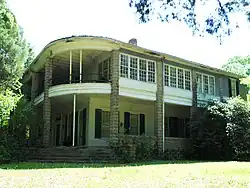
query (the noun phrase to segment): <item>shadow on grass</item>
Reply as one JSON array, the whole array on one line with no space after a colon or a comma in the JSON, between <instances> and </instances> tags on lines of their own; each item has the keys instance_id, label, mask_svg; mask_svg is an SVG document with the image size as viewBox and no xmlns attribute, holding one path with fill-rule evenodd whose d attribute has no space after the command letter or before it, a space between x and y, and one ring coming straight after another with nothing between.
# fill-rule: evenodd
<instances>
[{"instance_id":1,"label":"shadow on grass","mask_svg":"<svg viewBox=\"0 0 250 188\"><path fill-rule=\"evenodd\" d=\"M47 163L39 162L26 162L16 163L4 164L0 165L0 169L18 170L33 169L46 169L65 168L98 168L117 167L125 167L144 166L155 165L174 164L189 164L200 163L204 163L207 161L152 161L148 162L142 162L125 164L117 163L100 163L102 162L96 163L98 162L92 163L61 163L45 162Z\"/></svg>"}]
</instances>

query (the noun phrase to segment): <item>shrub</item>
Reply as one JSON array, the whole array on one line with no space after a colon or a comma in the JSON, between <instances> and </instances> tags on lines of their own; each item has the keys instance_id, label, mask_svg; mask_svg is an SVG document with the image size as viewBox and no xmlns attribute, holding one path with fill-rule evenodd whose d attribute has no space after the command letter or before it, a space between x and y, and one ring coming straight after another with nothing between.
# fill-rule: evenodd
<instances>
[{"instance_id":1,"label":"shrub","mask_svg":"<svg viewBox=\"0 0 250 188\"><path fill-rule=\"evenodd\" d=\"M192 158L202 160L230 160L234 159L241 160L241 155L246 161L246 156L248 156L250 146L249 141L250 135L248 131L250 124L250 108L248 103L243 100L239 97L235 97L223 102L215 101L211 101L208 105L200 119L192 123L191 128L192 151L191 154Z\"/></svg>"},{"instance_id":2,"label":"shrub","mask_svg":"<svg viewBox=\"0 0 250 188\"><path fill-rule=\"evenodd\" d=\"M119 137L119 141L117 145L113 147L117 155L122 162L126 162L126 163L130 162L139 161L144 161L152 159L155 155L156 151L156 139L155 137L143 136L139 136L125 135Z\"/></svg>"}]
</instances>

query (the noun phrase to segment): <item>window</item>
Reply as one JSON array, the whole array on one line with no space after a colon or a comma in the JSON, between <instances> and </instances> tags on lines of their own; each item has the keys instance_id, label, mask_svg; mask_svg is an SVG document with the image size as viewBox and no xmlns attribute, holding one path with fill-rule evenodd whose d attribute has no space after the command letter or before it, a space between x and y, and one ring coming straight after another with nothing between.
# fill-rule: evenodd
<instances>
[{"instance_id":1,"label":"window","mask_svg":"<svg viewBox=\"0 0 250 188\"><path fill-rule=\"evenodd\" d=\"M121 54L120 57L120 76L126 78L147 82L154 83L156 82L156 65L155 61L152 61L129 55Z\"/></svg>"},{"instance_id":2,"label":"window","mask_svg":"<svg viewBox=\"0 0 250 188\"><path fill-rule=\"evenodd\" d=\"M198 93L202 93L202 75L198 73L196 74L197 84L197 91Z\"/></svg>"},{"instance_id":3,"label":"window","mask_svg":"<svg viewBox=\"0 0 250 188\"><path fill-rule=\"evenodd\" d=\"M151 61L148 61L148 82L156 83L155 82L155 62Z\"/></svg>"},{"instance_id":4,"label":"window","mask_svg":"<svg viewBox=\"0 0 250 188\"><path fill-rule=\"evenodd\" d=\"M185 70L185 89L187 90L191 90L191 72L187 70Z\"/></svg>"},{"instance_id":5,"label":"window","mask_svg":"<svg viewBox=\"0 0 250 188\"><path fill-rule=\"evenodd\" d=\"M197 82L197 92L199 93L203 93L211 95L215 95L215 80L214 76L207 75L205 74L198 73L196 74Z\"/></svg>"},{"instance_id":6,"label":"window","mask_svg":"<svg viewBox=\"0 0 250 188\"><path fill-rule=\"evenodd\" d=\"M121 54L120 59L120 73L121 77L129 78L128 77L129 73L128 72L129 70L128 57L129 56Z\"/></svg>"},{"instance_id":7,"label":"window","mask_svg":"<svg viewBox=\"0 0 250 188\"><path fill-rule=\"evenodd\" d=\"M137 68L138 65L137 60L139 59L132 57L130 57L130 79L132 79L137 80L138 78L138 72L137 74L138 70L138 66Z\"/></svg>"},{"instance_id":8,"label":"window","mask_svg":"<svg viewBox=\"0 0 250 188\"><path fill-rule=\"evenodd\" d=\"M209 77L209 91L211 92L208 92L212 95L215 95L215 82L214 77L210 76Z\"/></svg>"},{"instance_id":9,"label":"window","mask_svg":"<svg viewBox=\"0 0 250 188\"><path fill-rule=\"evenodd\" d=\"M164 82L166 86L169 86L169 67L170 66L166 65L164 67Z\"/></svg>"},{"instance_id":10,"label":"window","mask_svg":"<svg viewBox=\"0 0 250 188\"><path fill-rule=\"evenodd\" d=\"M165 117L165 128L164 133L165 137L171 137L184 138L188 138L190 137L189 122L189 118L185 118L171 117Z\"/></svg>"},{"instance_id":11,"label":"window","mask_svg":"<svg viewBox=\"0 0 250 188\"><path fill-rule=\"evenodd\" d=\"M170 69L170 86L172 87L176 87L176 68L171 66Z\"/></svg>"},{"instance_id":12,"label":"window","mask_svg":"<svg viewBox=\"0 0 250 188\"><path fill-rule=\"evenodd\" d=\"M130 127L129 134L132 135L138 135L138 115L136 114L130 114Z\"/></svg>"},{"instance_id":13,"label":"window","mask_svg":"<svg viewBox=\"0 0 250 188\"><path fill-rule=\"evenodd\" d=\"M110 132L109 128L110 116L110 112L108 111L102 111L101 126L101 136L104 137L109 137L109 132Z\"/></svg>"},{"instance_id":14,"label":"window","mask_svg":"<svg viewBox=\"0 0 250 188\"><path fill-rule=\"evenodd\" d=\"M206 94L210 93L209 92L209 87L208 80L208 76L207 75L203 75L203 79L204 85L203 84L204 88L204 91L202 91Z\"/></svg>"},{"instance_id":15,"label":"window","mask_svg":"<svg viewBox=\"0 0 250 188\"><path fill-rule=\"evenodd\" d=\"M102 62L98 64L98 76L100 80L109 80L111 76L110 73L110 65L111 67L110 63L110 59L111 58L107 59Z\"/></svg>"},{"instance_id":16,"label":"window","mask_svg":"<svg viewBox=\"0 0 250 188\"><path fill-rule=\"evenodd\" d=\"M139 62L139 80L142 81L146 82L147 80L147 61L142 59L140 59Z\"/></svg>"},{"instance_id":17,"label":"window","mask_svg":"<svg viewBox=\"0 0 250 188\"><path fill-rule=\"evenodd\" d=\"M183 69L178 69L178 88L183 89L184 89L184 74L183 76L184 72Z\"/></svg>"},{"instance_id":18,"label":"window","mask_svg":"<svg viewBox=\"0 0 250 188\"><path fill-rule=\"evenodd\" d=\"M190 90L191 90L191 72L192 71L181 68L180 68L173 66L165 64L164 69L164 78L165 86L176 87L181 89Z\"/></svg>"},{"instance_id":19,"label":"window","mask_svg":"<svg viewBox=\"0 0 250 188\"><path fill-rule=\"evenodd\" d=\"M237 96L236 85L236 79L230 79L231 81L231 89L232 95L233 97Z\"/></svg>"}]
</instances>

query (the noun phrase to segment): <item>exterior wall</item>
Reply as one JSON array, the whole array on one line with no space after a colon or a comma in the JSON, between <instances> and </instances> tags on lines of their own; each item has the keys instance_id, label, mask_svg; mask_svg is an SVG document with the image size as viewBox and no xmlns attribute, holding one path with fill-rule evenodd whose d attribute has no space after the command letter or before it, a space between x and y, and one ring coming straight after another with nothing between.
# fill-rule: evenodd
<instances>
[{"instance_id":1,"label":"exterior wall","mask_svg":"<svg viewBox=\"0 0 250 188\"><path fill-rule=\"evenodd\" d=\"M144 101L140 102L140 100L130 100L127 98L121 98L119 106L120 120L119 134L122 135L124 134L124 112L129 112L133 113L138 114L142 113L145 114L145 134L148 136L154 136L154 103L152 102L146 102ZM111 110L110 109L110 100L108 96L106 97L90 97L89 108L88 135L88 146L103 145L108 145L108 144L107 140L99 139L95 139L95 109L101 109L107 111Z\"/></svg>"}]
</instances>

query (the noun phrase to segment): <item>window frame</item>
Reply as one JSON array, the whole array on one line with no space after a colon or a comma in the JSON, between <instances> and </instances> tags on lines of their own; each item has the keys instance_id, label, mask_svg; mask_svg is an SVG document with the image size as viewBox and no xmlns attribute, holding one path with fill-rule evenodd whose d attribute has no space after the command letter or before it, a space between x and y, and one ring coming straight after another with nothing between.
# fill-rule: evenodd
<instances>
[{"instance_id":1,"label":"window frame","mask_svg":"<svg viewBox=\"0 0 250 188\"><path fill-rule=\"evenodd\" d=\"M236 97L237 95L237 80L233 78L230 78L231 85L231 89L232 97ZM233 82L235 85L234 90L233 87ZM235 93L232 92L235 91Z\"/></svg>"},{"instance_id":2,"label":"window frame","mask_svg":"<svg viewBox=\"0 0 250 188\"><path fill-rule=\"evenodd\" d=\"M164 63L163 73L164 85L165 86L179 89L189 91L193 90L192 89L192 81L191 70L189 69L179 67L171 65L167 63ZM176 72L175 75L176 85L175 87L171 86L171 80L170 82L171 76L170 71L170 67L177 69L174 71ZM183 76L183 88L179 88L179 77L178 70L182 70ZM190 81L189 79L190 85L190 89L186 89L186 80L185 73L188 72L190 73ZM165 77L168 77L168 86L165 81L166 81ZM168 75L165 74L165 70L168 70ZM168 67L168 69L165 68Z\"/></svg>"},{"instance_id":3,"label":"window frame","mask_svg":"<svg viewBox=\"0 0 250 188\"><path fill-rule=\"evenodd\" d=\"M196 81L196 85L197 83L197 74L200 74L202 79L202 81L201 94L211 95L212 96L216 96L216 81L215 76L209 74L198 72L196 72L196 79L195 77ZM206 93L204 93L204 75L208 77L208 94ZM214 81L214 94L211 94L210 88L210 84L209 79L211 77L213 77ZM197 93L201 93L198 91L197 89ZM198 90L198 87L197 88Z\"/></svg>"},{"instance_id":4,"label":"window frame","mask_svg":"<svg viewBox=\"0 0 250 188\"><path fill-rule=\"evenodd\" d=\"M119 56L119 77L126 78L132 80L141 81L139 82L144 82L154 84L158 83L157 82L157 67L156 63L157 63L156 61L144 58L141 58L141 57L128 54L124 53L120 53ZM131 79L130 76L130 68L131 70L130 61L131 57L137 59L137 79ZM124 65L121 65L121 56L123 56L121 55L129 57L128 58L128 75L126 77L122 76L121 75L121 67ZM140 80L140 60L146 61L146 81ZM148 69L149 63L147 62L153 62L154 64L154 70L155 68L154 75L154 82L148 81L149 76L148 76L149 74ZM143 71L145 71L144 69Z\"/></svg>"}]
</instances>

